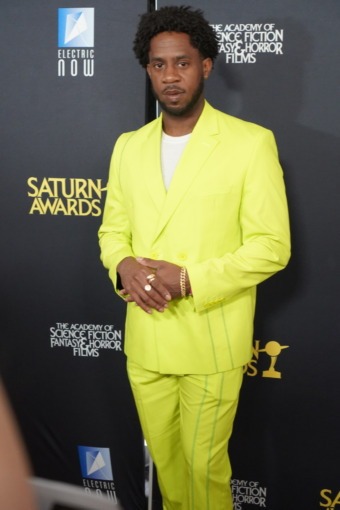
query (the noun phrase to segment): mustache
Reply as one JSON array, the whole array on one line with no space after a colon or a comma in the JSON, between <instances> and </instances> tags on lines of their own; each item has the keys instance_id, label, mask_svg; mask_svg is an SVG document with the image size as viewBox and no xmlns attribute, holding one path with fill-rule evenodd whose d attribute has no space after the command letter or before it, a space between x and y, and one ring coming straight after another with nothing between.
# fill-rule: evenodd
<instances>
[{"instance_id":1,"label":"mustache","mask_svg":"<svg viewBox=\"0 0 340 510\"><path fill-rule=\"evenodd\" d=\"M169 85L163 89L162 92L163 94L169 92L178 92L182 93L185 91L179 87L173 85Z\"/></svg>"}]
</instances>

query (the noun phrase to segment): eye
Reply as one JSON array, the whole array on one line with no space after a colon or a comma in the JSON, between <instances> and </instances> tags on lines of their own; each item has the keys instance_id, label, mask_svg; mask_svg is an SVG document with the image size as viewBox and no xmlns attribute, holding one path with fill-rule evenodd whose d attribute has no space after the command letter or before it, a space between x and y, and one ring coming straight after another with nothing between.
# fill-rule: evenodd
<instances>
[{"instance_id":1,"label":"eye","mask_svg":"<svg viewBox=\"0 0 340 510\"><path fill-rule=\"evenodd\" d=\"M161 62L156 62L153 64L153 68L157 70L158 70L163 68L163 63Z\"/></svg>"},{"instance_id":2,"label":"eye","mask_svg":"<svg viewBox=\"0 0 340 510\"><path fill-rule=\"evenodd\" d=\"M189 62L185 61L180 61L178 64L179 67L184 68L188 67L189 66Z\"/></svg>"}]
</instances>

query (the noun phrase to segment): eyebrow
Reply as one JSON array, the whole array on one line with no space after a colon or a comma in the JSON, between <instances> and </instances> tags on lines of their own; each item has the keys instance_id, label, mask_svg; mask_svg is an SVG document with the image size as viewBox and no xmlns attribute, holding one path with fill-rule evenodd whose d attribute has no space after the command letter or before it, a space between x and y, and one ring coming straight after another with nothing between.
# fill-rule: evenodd
<instances>
[{"instance_id":1,"label":"eyebrow","mask_svg":"<svg viewBox=\"0 0 340 510\"><path fill-rule=\"evenodd\" d=\"M184 54L183 55L175 56L175 60L188 59L189 59L193 58L188 55ZM150 59L151 63L153 61L164 61L164 59L163 57L159 57L155 56Z\"/></svg>"}]
</instances>

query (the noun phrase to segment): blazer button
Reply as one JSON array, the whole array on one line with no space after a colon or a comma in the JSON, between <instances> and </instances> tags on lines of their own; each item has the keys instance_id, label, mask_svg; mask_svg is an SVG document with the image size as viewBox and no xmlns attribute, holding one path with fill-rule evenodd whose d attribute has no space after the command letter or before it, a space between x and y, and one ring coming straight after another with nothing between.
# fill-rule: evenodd
<instances>
[{"instance_id":1,"label":"blazer button","mask_svg":"<svg viewBox=\"0 0 340 510\"><path fill-rule=\"evenodd\" d=\"M187 254L183 252L182 252L178 254L178 259L183 261L186 260L187 260Z\"/></svg>"}]
</instances>

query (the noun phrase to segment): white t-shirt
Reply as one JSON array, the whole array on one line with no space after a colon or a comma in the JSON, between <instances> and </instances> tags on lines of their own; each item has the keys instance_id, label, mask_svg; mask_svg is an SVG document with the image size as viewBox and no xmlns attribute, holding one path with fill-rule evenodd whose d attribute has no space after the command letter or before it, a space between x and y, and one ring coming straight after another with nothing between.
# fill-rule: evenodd
<instances>
[{"instance_id":1,"label":"white t-shirt","mask_svg":"<svg viewBox=\"0 0 340 510\"><path fill-rule=\"evenodd\" d=\"M174 137L170 136L163 132L162 134L161 147L161 164L163 180L166 190L168 190L172 178L176 167L178 163L186 145L191 135L191 133L181 136Z\"/></svg>"}]
</instances>

